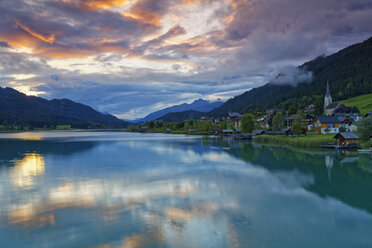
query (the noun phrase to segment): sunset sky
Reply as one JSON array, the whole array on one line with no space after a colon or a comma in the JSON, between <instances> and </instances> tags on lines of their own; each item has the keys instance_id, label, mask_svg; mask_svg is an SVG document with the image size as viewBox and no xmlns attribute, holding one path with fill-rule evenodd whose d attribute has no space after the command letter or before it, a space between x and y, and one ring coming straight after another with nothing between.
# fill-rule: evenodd
<instances>
[{"instance_id":1,"label":"sunset sky","mask_svg":"<svg viewBox=\"0 0 372 248\"><path fill-rule=\"evenodd\" d=\"M224 100L267 82L279 72L301 64L322 54L329 54L354 43L360 42L372 36L372 0L366 0L151 0L0 0L0 87L12 87L27 94L40 96L48 99L57 98L66 98L89 105L102 112L108 112L120 118L134 119L168 106L201 98L211 100L220 98Z\"/></svg>"}]
</instances>

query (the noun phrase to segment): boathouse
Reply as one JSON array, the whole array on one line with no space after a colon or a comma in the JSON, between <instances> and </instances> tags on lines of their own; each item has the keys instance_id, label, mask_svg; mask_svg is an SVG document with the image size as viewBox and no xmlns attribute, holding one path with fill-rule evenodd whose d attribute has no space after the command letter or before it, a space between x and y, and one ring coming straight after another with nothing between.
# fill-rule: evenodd
<instances>
[{"instance_id":1,"label":"boathouse","mask_svg":"<svg viewBox=\"0 0 372 248\"><path fill-rule=\"evenodd\" d=\"M255 129L257 130L253 130L252 133L252 134L258 136L256 135L261 135L265 134L265 131L261 129Z\"/></svg>"},{"instance_id":2,"label":"boathouse","mask_svg":"<svg viewBox=\"0 0 372 248\"><path fill-rule=\"evenodd\" d=\"M355 134L351 132L343 132L336 134L334 137L334 139L338 140L339 145L342 146L348 146L349 144L353 144L357 145L359 142L359 137Z\"/></svg>"}]
</instances>

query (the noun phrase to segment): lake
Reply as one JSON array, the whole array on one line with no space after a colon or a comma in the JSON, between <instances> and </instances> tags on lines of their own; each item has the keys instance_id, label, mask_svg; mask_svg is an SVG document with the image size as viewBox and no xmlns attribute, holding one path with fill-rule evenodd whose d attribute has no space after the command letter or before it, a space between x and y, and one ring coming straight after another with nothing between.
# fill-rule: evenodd
<instances>
[{"instance_id":1,"label":"lake","mask_svg":"<svg viewBox=\"0 0 372 248\"><path fill-rule=\"evenodd\" d=\"M0 247L103 247L286 247L372 247L372 155L358 153L273 147L212 137L159 134L145 134L110 132L55 131L51 132L0 133Z\"/></svg>"}]
</instances>

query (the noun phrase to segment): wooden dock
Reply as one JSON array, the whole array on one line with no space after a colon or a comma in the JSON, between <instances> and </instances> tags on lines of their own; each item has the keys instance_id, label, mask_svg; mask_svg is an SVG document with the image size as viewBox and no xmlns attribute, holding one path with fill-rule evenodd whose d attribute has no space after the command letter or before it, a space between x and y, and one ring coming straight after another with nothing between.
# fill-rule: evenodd
<instances>
[{"instance_id":1,"label":"wooden dock","mask_svg":"<svg viewBox=\"0 0 372 248\"><path fill-rule=\"evenodd\" d=\"M357 144L340 145L336 144L325 144L327 145L323 145L319 146L322 148L329 149L341 150L342 149L359 149L359 145Z\"/></svg>"},{"instance_id":2,"label":"wooden dock","mask_svg":"<svg viewBox=\"0 0 372 248\"><path fill-rule=\"evenodd\" d=\"M238 134L234 136L234 139L239 140L251 140L253 137L253 135L243 134Z\"/></svg>"}]
</instances>

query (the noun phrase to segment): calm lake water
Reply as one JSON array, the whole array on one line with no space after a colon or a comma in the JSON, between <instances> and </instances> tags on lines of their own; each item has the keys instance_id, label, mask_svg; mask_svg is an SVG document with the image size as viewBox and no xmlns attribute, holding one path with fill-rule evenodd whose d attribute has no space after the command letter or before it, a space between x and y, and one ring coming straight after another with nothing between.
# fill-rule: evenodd
<instances>
[{"instance_id":1,"label":"calm lake water","mask_svg":"<svg viewBox=\"0 0 372 248\"><path fill-rule=\"evenodd\" d=\"M305 150L255 145L248 142L241 143L209 137L156 134L143 134L108 132L43 132L0 134L0 247L80 247L292 247L372 247L372 155L352 153L336 153L323 150Z\"/></svg>"}]
</instances>

